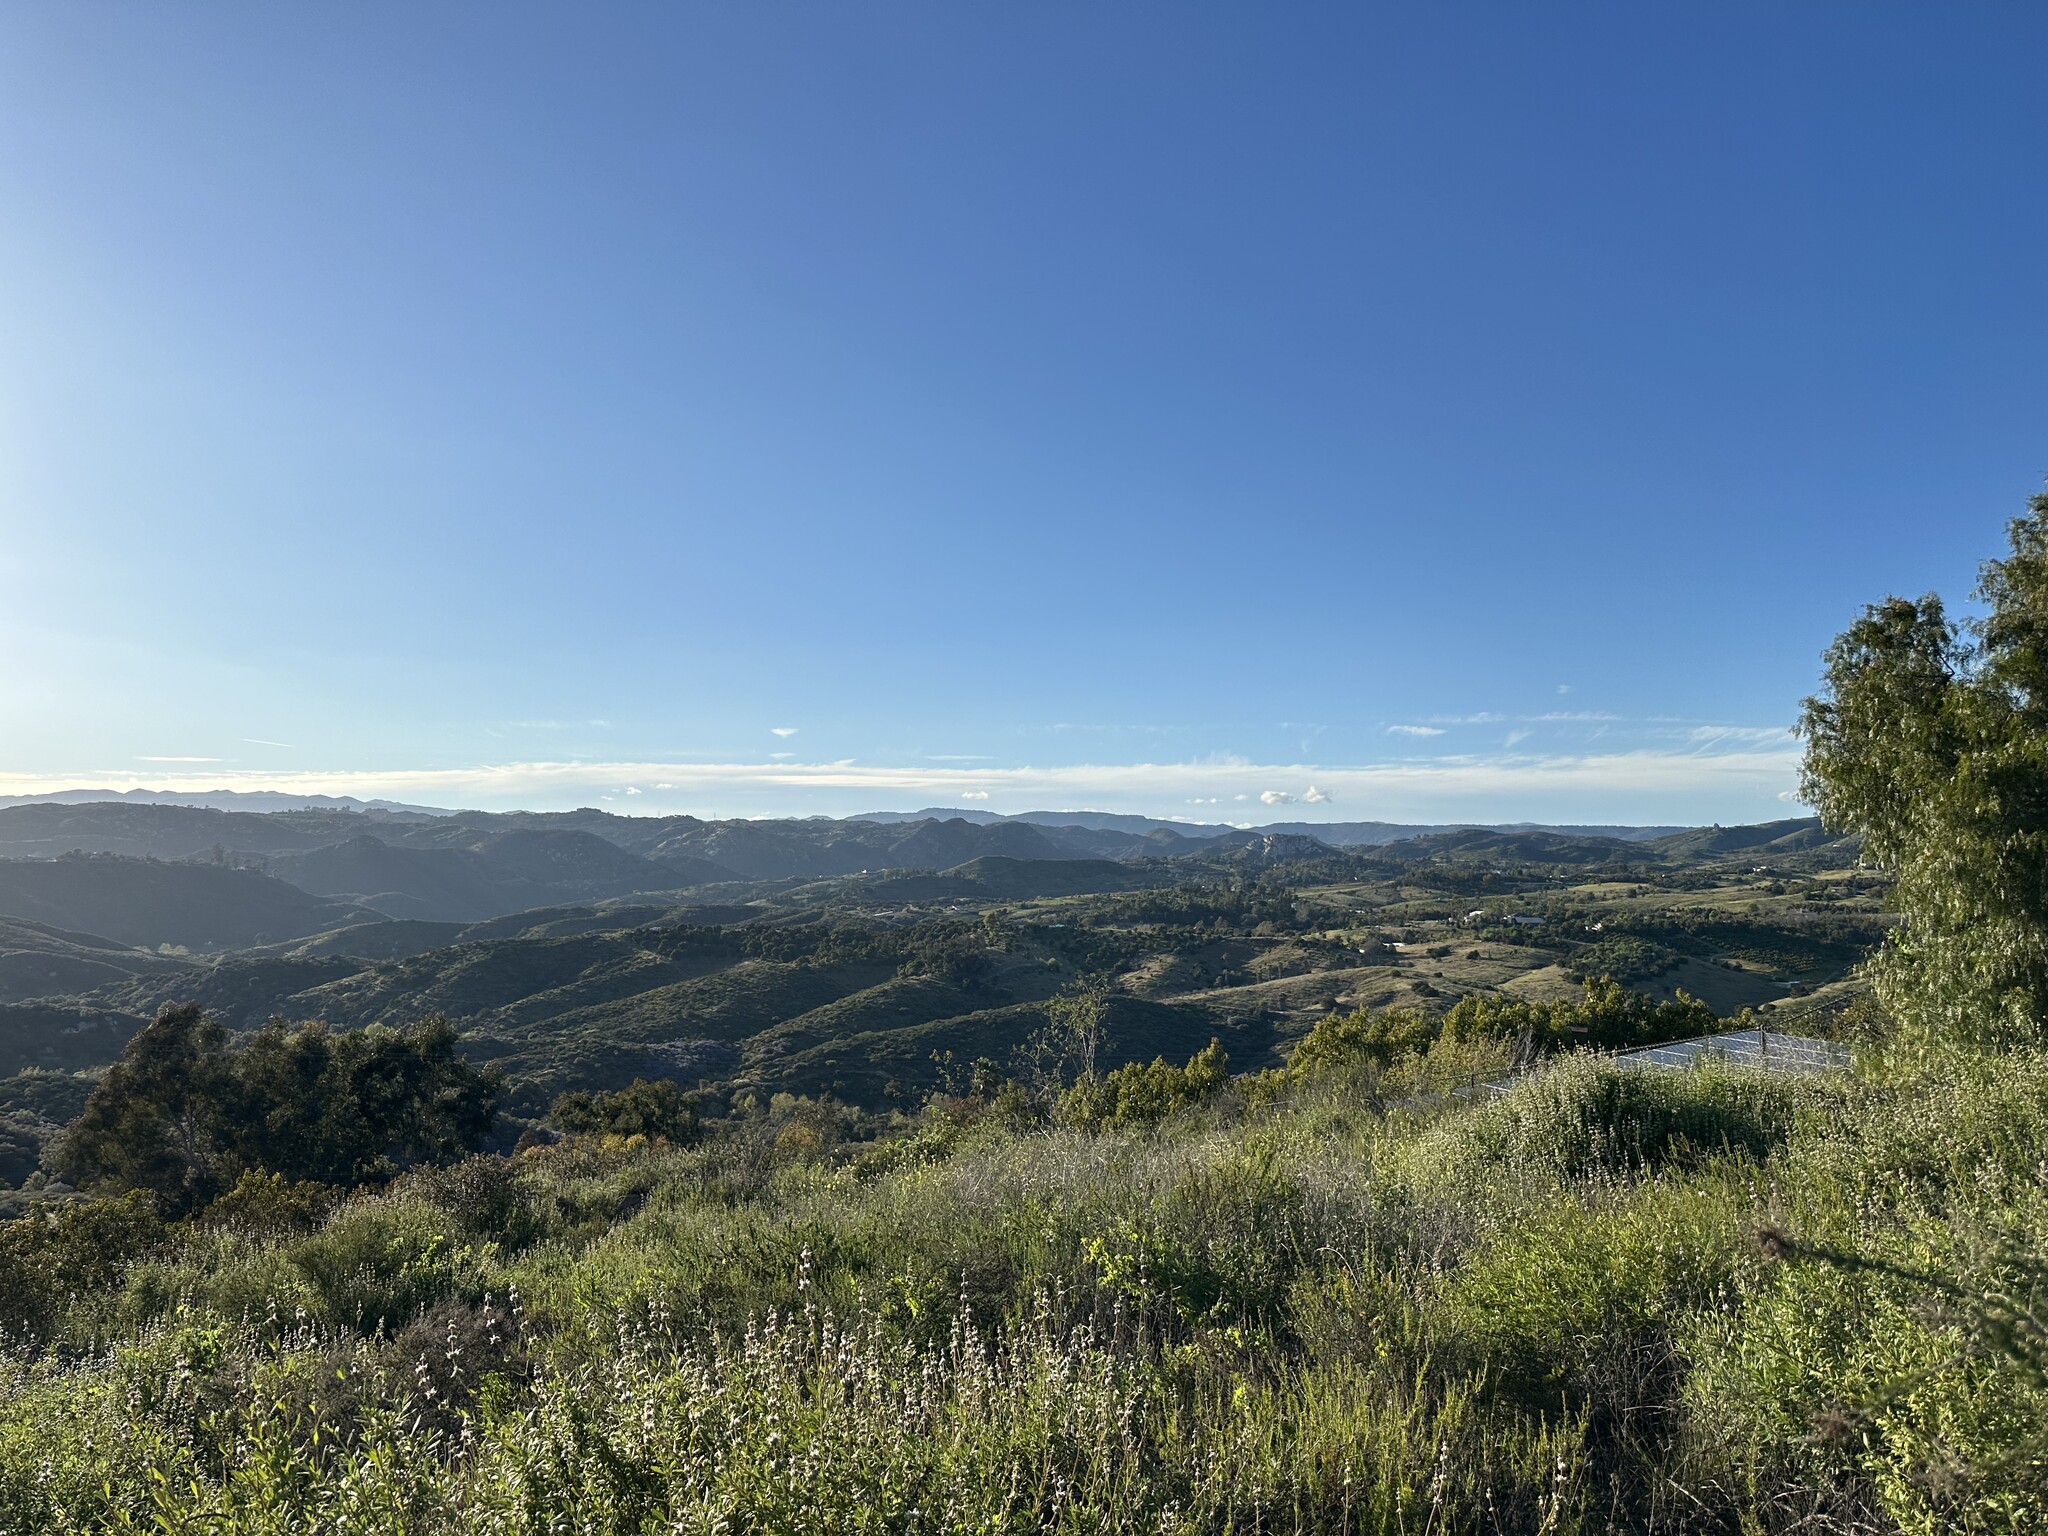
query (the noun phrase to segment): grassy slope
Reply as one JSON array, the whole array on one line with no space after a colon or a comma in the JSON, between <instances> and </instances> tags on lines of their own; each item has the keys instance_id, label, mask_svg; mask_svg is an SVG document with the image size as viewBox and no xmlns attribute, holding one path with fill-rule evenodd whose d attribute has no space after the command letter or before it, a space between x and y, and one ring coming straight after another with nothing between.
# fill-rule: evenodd
<instances>
[{"instance_id":1,"label":"grassy slope","mask_svg":"<svg viewBox=\"0 0 2048 1536\"><path fill-rule=\"evenodd\" d=\"M2048 1058L1934 1065L1894 1063L1857 1081L1621 1072L1568 1062L1483 1105L1383 1113L1428 1082L1335 1075L1133 1132L1011 1128L952 1103L898 1126L898 1141L834 1146L844 1125L800 1104L735 1123L696 1150L568 1148L421 1175L302 1227L241 1219L128 1242L104 1279L76 1285L64 1266L106 1237L49 1249L50 1291L0 1290L18 1342L0 1370L0 1528L174 1527L349 1529L438 1532L665 1528L709 1507L750 1529L1125 1532L1185 1530L1598 1533L2037 1531L2048 1516L2037 1443L2048 1387L1975 1298L2037 1280L2048 1241ZM1764 1224L1844 1254L1830 1261L1753 1240Z\"/></svg>"}]
</instances>

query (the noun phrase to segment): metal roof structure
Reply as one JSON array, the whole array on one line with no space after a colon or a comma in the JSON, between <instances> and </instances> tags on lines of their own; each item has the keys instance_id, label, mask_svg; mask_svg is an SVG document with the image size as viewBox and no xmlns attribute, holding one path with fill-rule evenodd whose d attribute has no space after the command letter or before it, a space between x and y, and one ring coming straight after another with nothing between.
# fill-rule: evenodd
<instances>
[{"instance_id":1,"label":"metal roof structure","mask_svg":"<svg viewBox=\"0 0 2048 1536\"><path fill-rule=\"evenodd\" d=\"M1713 1058L1726 1065L1761 1069L1784 1073L1803 1073L1847 1068L1852 1054L1847 1046L1813 1038L1755 1029L1729 1032L1618 1053L1608 1059L1621 1063L1680 1070Z\"/></svg>"}]
</instances>

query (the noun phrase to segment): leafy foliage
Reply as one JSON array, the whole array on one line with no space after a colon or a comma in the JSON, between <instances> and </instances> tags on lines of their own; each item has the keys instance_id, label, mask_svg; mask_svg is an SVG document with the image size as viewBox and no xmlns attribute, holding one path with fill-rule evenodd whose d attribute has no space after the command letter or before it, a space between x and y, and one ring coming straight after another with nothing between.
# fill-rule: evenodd
<instances>
[{"instance_id":1,"label":"leafy foliage","mask_svg":"<svg viewBox=\"0 0 2048 1536\"><path fill-rule=\"evenodd\" d=\"M558 1128L573 1135L586 1135L658 1138L682 1145L693 1140L697 1127L697 1113L693 1098L672 1081L637 1079L627 1087L610 1093L573 1092L558 1098L549 1116Z\"/></svg>"},{"instance_id":2,"label":"leafy foliage","mask_svg":"<svg viewBox=\"0 0 2048 1536\"><path fill-rule=\"evenodd\" d=\"M1210 1103L1229 1083L1228 1057L1219 1041L1213 1040L1183 1066L1176 1066L1159 1057L1149 1064L1129 1063L1102 1077L1083 1077L1061 1100L1061 1115L1072 1123L1106 1129L1155 1125L1177 1112Z\"/></svg>"},{"instance_id":3,"label":"leafy foliage","mask_svg":"<svg viewBox=\"0 0 2048 1536\"><path fill-rule=\"evenodd\" d=\"M1983 620L1961 626L1949 618L1939 597L1891 598L1870 607L1827 651L1825 690L1805 703L1805 793L1830 826L1861 833L1869 857L1897 876L1892 899L1907 921L1891 933L1870 969L1879 996L1892 1015L1924 1035L1967 1044L2005 1045L2038 1038L2048 1011L2048 727L2048 494L2010 525L2008 557L1985 564L1978 596L1989 606Z\"/></svg>"},{"instance_id":4,"label":"leafy foliage","mask_svg":"<svg viewBox=\"0 0 2048 1536\"><path fill-rule=\"evenodd\" d=\"M1367 1065L1383 1068L1427 1050L1437 1040L1463 1044L1496 1043L1511 1047L1526 1057L1579 1046L1612 1050L1714 1033L1722 1025L1710 1008L1683 993L1665 1002L1632 991L1607 976L1585 980L1578 997L1544 1001L1475 994L1460 999L1439 1017L1414 1008L1366 1009L1323 1017L1295 1048L1287 1068L1294 1077L1306 1077L1348 1066Z\"/></svg>"},{"instance_id":5,"label":"leafy foliage","mask_svg":"<svg viewBox=\"0 0 2048 1536\"><path fill-rule=\"evenodd\" d=\"M456 1054L454 1030L439 1020L405 1032L382 1028L333 1034L320 1024L269 1026L239 1047L194 1005L170 1008L134 1037L54 1151L58 1169L83 1188L150 1191L172 1215L195 1210L230 1188L246 1169L344 1187L383 1181L411 1166L450 1159L481 1144L491 1129L498 1093L495 1075L472 1068Z\"/></svg>"},{"instance_id":6,"label":"leafy foliage","mask_svg":"<svg viewBox=\"0 0 2048 1536\"><path fill-rule=\"evenodd\" d=\"M1303 1077L1359 1063L1383 1066L1426 1049L1441 1031L1439 1021L1417 1008L1377 1010L1361 1009L1342 1014L1330 1014L1319 1020L1295 1048L1289 1060L1289 1073Z\"/></svg>"}]
</instances>

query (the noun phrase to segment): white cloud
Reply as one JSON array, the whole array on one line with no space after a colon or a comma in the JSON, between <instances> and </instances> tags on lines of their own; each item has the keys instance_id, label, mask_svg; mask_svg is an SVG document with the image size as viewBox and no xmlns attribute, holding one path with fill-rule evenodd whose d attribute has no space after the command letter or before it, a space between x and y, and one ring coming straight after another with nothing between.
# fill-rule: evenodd
<instances>
[{"instance_id":1,"label":"white cloud","mask_svg":"<svg viewBox=\"0 0 2048 1536\"><path fill-rule=\"evenodd\" d=\"M1258 797L1262 803L1269 805L1289 804L1294 802L1296 798L1292 793L1275 790L1268 790L1261 793Z\"/></svg>"},{"instance_id":2,"label":"white cloud","mask_svg":"<svg viewBox=\"0 0 2048 1536\"><path fill-rule=\"evenodd\" d=\"M1512 729L1505 738L1504 746L1510 749L1527 739L1533 733L1524 729Z\"/></svg>"},{"instance_id":3,"label":"white cloud","mask_svg":"<svg viewBox=\"0 0 2048 1536\"><path fill-rule=\"evenodd\" d=\"M280 742L257 738L239 738L246 743L290 750L297 750L293 745Z\"/></svg>"},{"instance_id":4,"label":"white cloud","mask_svg":"<svg viewBox=\"0 0 2048 1536\"><path fill-rule=\"evenodd\" d=\"M989 799L989 792L982 790L961 791L958 798L970 801L984 801Z\"/></svg>"},{"instance_id":5,"label":"white cloud","mask_svg":"<svg viewBox=\"0 0 2048 1536\"><path fill-rule=\"evenodd\" d=\"M1395 724L1387 728L1389 733L1413 737L1436 737L1445 734L1443 729L1435 726L1415 724Z\"/></svg>"},{"instance_id":6,"label":"white cloud","mask_svg":"<svg viewBox=\"0 0 2048 1536\"><path fill-rule=\"evenodd\" d=\"M653 787L658 791L669 791L674 789L674 783L665 781L656 783Z\"/></svg>"},{"instance_id":7,"label":"white cloud","mask_svg":"<svg viewBox=\"0 0 2048 1536\"><path fill-rule=\"evenodd\" d=\"M769 754L770 760L778 762L786 762L794 760L797 754L790 752L778 752Z\"/></svg>"},{"instance_id":8,"label":"white cloud","mask_svg":"<svg viewBox=\"0 0 2048 1536\"><path fill-rule=\"evenodd\" d=\"M1329 803L1334 797L1313 785L1310 785L1303 798L1306 803L1315 804Z\"/></svg>"},{"instance_id":9,"label":"white cloud","mask_svg":"<svg viewBox=\"0 0 2048 1536\"><path fill-rule=\"evenodd\" d=\"M799 728L793 727L776 727L771 729L771 734L787 739L798 733Z\"/></svg>"},{"instance_id":10,"label":"white cloud","mask_svg":"<svg viewBox=\"0 0 2048 1536\"><path fill-rule=\"evenodd\" d=\"M218 757L196 756L138 755L137 760L143 762L177 764L209 764L220 763L226 760Z\"/></svg>"},{"instance_id":11,"label":"white cloud","mask_svg":"<svg viewBox=\"0 0 2048 1536\"><path fill-rule=\"evenodd\" d=\"M233 789L383 798L450 807L552 809L588 804L622 784L667 784L665 793L702 815L852 814L899 801L906 807L948 803L977 790L1025 806L1087 805L1156 815L1171 805L1260 801L1275 783L1309 783L1362 816L1395 821L1735 822L1781 814L1779 792L1797 788L1798 743L1756 729L1760 740L1731 737L1586 753L1458 755L1353 763L1253 763L1241 759L1012 766L793 762L638 762L510 761L455 768L291 772L190 763L145 763L116 771L52 773L0 772L0 797L76 788Z\"/></svg>"},{"instance_id":12,"label":"white cloud","mask_svg":"<svg viewBox=\"0 0 2048 1536\"><path fill-rule=\"evenodd\" d=\"M638 796L643 792L636 786L627 786L622 793L628 796Z\"/></svg>"}]
</instances>

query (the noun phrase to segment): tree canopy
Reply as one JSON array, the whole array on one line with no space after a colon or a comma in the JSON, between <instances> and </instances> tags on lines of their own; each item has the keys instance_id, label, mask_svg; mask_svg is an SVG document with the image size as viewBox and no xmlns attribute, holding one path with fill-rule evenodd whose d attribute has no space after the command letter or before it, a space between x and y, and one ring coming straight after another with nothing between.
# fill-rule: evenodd
<instances>
[{"instance_id":1,"label":"tree canopy","mask_svg":"<svg viewBox=\"0 0 2048 1536\"><path fill-rule=\"evenodd\" d=\"M239 1045L196 1005L169 1006L131 1041L54 1151L57 1170L84 1188L148 1190L168 1215L202 1207L252 1168L343 1187L382 1181L419 1164L447 1161L481 1145L490 1132L500 1092L495 1074L473 1068L455 1052L455 1030L441 1019L404 1031L380 1027L334 1033L321 1023L267 1026Z\"/></svg>"},{"instance_id":2,"label":"tree canopy","mask_svg":"<svg viewBox=\"0 0 2048 1536\"><path fill-rule=\"evenodd\" d=\"M2039 1040L2048 1010L2048 493L2009 526L2009 554L1985 564L1976 596L1986 606L1981 618L1953 621L1938 596L1886 599L1869 607L1827 651L1824 690L1806 702L1800 727L1807 741L1802 790L1830 828L1862 834L1866 857L1897 877L1891 900L1903 918L1870 964L1873 986L1886 1011L1915 1034L1979 1047Z\"/></svg>"}]
</instances>

